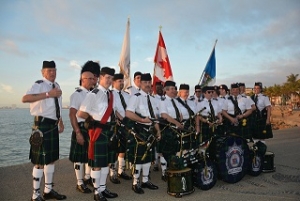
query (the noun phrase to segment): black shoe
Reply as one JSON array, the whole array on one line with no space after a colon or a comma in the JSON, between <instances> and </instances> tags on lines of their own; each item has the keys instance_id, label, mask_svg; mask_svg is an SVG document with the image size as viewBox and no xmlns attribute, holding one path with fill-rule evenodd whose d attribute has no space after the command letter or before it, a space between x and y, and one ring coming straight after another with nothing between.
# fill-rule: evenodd
<instances>
[{"instance_id":1,"label":"black shoe","mask_svg":"<svg viewBox=\"0 0 300 201\"><path fill-rule=\"evenodd\" d=\"M153 171L159 171L159 170L158 166L154 166L153 169Z\"/></svg>"},{"instance_id":2,"label":"black shoe","mask_svg":"<svg viewBox=\"0 0 300 201\"><path fill-rule=\"evenodd\" d=\"M157 188L159 187L153 184L149 181L148 181L144 183L142 183L141 187L143 188L147 188L153 190L159 189Z\"/></svg>"},{"instance_id":3,"label":"black shoe","mask_svg":"<svg viewBox=\"0 0 300 201\"><path fill-rule=\"evenodd\" d=\"M88 178L90 179L83 179L84 184L87 186L88 185L92 187L95 187L93 185L92 178Z\"/></svg>"},{"instance_id":4,"label":"black shoe","mask_svg":"<svg viewBox=\"0 0 300 201\"><path fill-rule=\"evenodd\" d=\"M31 197L31 201L45 201L40 194L38 197L34 199L32 198Z\"/></svg>"},{"instance_id":5,"label":"black shoe","mask_svg":"<svg viewBox=\"0 0 300 201\"><path fill-rule=\"evenodd\" d=\"M118 197L118 194L116 193L111 192L107 189L105 189L105 190L101 192L104 197L109 198L114 198Z\"/></svg>"},{"instance_id":6,"label":"black shoe","mask_svg":"<svg viewBox=\"0 0 300 201\"><path fill-rule=\"evenodd\" d=\"M135 185L133 185L132 188L133 191L138 194L144 194L144 190L137 184Z\"/></svg>"},{"instance_id":7,"label":"black shoe","mask_svg":"<svg viewBox=\"0 0 300 201\"><path fill-rule=\"evenodd\" d=\"M107 199L101 194L103 193L97 193L99 194L94 194L94 201L107 201Z\"/></svg>"},{"instance_id":8,"label":"black shoe","mask_svg":"<svg viewBox=\"0 0 300 201\"><path fill-rule=\"evenodd\" d=\"M121 174L118 174L118 177L122 178L126 180L131 180L132 178L132 177L128 175L123 171Z\"/></svg>"},{"instance_id":9,"label":"black shoe","mask_svg":"<svg viewBox=\"0 0 300 201\"><path fill-rule=\"evenodd\" d=\"M167 182L167 178L166 175L162 175L161 179L165 182Z\"/></svg>"},{"instance_id":10,"label":"black shoe","mask_svg":"<svg viewBox=\"0 0 300 201\"><path fill-rule=\"evenodd\" d=\"M77 185L76 188L79 192L86 193L91 193L92 191L92 190L88 188L85 184L80 184L82 185Z\"/></svg>"},{"instance_id":11,"label":"black shoe","mask_svg":"<svg viewBox=\"0 0 300 201\"><path fill-rule=\"evenodd\" d=\"M65 195L58 194L57 192L52 189L49 193L45 193L44 191L43 196L45 200L51 199L62 200L63 200L67 198Z\"/></svg>"},{"instance_id":12,"label":"black shoe","mask_svg":"<svg viewBox=\"0 0 300 201\"><path fill-rule=\"evenodd\" d=\"M111 182L115 184L120 184L121 183L119 179L115 176L111 176L109 177Z\"/></svg>"}]
</instances>

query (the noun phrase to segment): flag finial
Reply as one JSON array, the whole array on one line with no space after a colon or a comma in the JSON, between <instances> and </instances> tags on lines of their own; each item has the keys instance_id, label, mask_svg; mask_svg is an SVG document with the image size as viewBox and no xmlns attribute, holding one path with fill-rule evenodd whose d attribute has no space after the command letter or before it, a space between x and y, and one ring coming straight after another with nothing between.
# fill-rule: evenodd
<instances>
[{"instance_id":1,"label":"flag finial","mask_svg":"<svg viewBox=\"0 0 300 201\"><path fill-rule=\"evenodd\" d=\"M160 24L159 29L160 32L162 28L162 27Z\"/></svg>"}]
</instances>

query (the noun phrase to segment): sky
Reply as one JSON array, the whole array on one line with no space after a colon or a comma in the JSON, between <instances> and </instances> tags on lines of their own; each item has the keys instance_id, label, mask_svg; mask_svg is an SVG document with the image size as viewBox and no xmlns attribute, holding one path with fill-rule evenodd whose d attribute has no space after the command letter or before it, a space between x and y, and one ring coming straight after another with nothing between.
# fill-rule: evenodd
<instances>
[{"instance_id":1,"label":"sky","mask_svg":"<svg viewBox=\"0 0 300 201\"><path fill-rule=\"evenodd\" d=\"M183 83L189 84L192 92L194 87L198 82L210 55L216 39L218 40L216 47L216 84L230 84L236 82L245 82L246 87L253 87L254 82L261 81L265 87L284 83L290 74L300 74L300 0L210 0L142 0L34 0L6 0L0 2L0 107L15 104L19 107L29 107L29 104L21 104L21 98L36 80L42 79L41 70L43 60L55 60L57 68L57 76L56 80L62 88L64 105L68 105L70 96L78 85L81 66L88 60L99 61L102 67L107 66L112 67L119 71L119 60L128 17L130 18L130 33L131 77L135 71L153 73L154 64L153 60L158 40L159 26L162 26L161 32L164 39L175 82L179 85Z\"/></svg>"}]
</instances>

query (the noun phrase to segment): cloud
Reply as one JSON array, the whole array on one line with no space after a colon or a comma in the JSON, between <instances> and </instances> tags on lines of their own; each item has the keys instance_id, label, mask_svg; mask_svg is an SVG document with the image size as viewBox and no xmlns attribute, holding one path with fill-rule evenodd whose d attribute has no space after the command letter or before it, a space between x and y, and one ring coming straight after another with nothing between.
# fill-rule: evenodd
<instances>
[{"instance_id":1,"label":"cloud","mask_svg":"<svg viewBox=\"0 0 300 201\"><path fill-rule=\"evenodd\" d=\"M1 83L0 85L2 90L8 93L13 94L14 93L13 90L12 86Z\"/></svg>"},{"instance_id":2,"label":"cloud","mask_svg":"<svg viewBox=\"0 0 300 201\"><path fill-rule=\"evenodd\" d=\"M17 44L12 40L4 40L0 41L0 50L6 53L15 55L20 56L26 56L26 54L20 51L20 50Z\"/></svg>"},{"instance_id":3,"label":"cloud","mask_svg":"<svg viewBox=\"0 0 300 201\"><path fill-rule=\"evenodd\" d=\"M78 61L72 60L70 62L70 67L73 69L77 70L81 70L81 67Z\"/></svg>"}]
</instances>

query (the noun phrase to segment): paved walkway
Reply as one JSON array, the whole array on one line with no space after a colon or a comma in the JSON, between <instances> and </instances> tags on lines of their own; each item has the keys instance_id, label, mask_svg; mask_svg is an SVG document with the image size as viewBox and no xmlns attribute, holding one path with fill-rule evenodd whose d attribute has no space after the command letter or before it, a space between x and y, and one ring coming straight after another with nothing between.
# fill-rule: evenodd
<instances>
[{"instance_id":1,"label":"paved walkway","mask_svg":"<svg viewBox=\"0 0 300 201\"><path fill-rule=\"evenodd\" d=\"M297 127L295 128L274 131L274 138L267 141L268 146L268 150L275 153L275 160L276 172L268 173L263 173L257 177L247 175L240 181L234 184L231 184L218 180L216 184L212 189L205 191L196 188L194 193L184 196L181 198L176 198L167 194L167 184L161 180L161 176L159 172L151 172L152 182L160 187L158 190L150 190L146 189L144 195L135 194L131 189L131 181L124 181L123 179L121 184L112 184L109 180L107 183L108 189L119 194L119 197L111 200L117 201L142 200L147 201L156 200L195 200L242 201L246 200L257 201L264 201L269 200L273 201L292 200L300 200L300 129ZM27 163L20 165L0 168L0 176L1 180L0 191L0 200L30 200L32 192L32 163ZM75 190L76 182L75 175L72 164L67 159L63 159L56 163L54 181L55 184L54 189L61 193L67 195L67 200L78 201L93 200L93 194L81 194Z\"/></svg>"}]
</instances>

